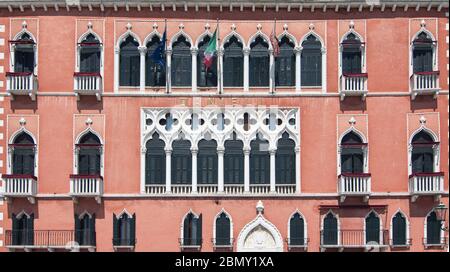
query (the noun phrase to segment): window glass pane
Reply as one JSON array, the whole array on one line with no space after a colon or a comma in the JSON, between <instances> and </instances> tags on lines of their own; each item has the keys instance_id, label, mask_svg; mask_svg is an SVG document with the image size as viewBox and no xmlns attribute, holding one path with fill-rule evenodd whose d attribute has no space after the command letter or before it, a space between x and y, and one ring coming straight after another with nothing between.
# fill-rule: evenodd
<instances>
[{"instance_id":1,"label":"window glass pane","mask_svg":"<svg viewBox=\"0 0 450 272\"><path fill-rule=\"evenodd\" d=\"M184 87L191 86L192 60L190 49L191 45L184 36L180 36L174 43L172 47L171 78L173 86L182 86Z\"/></svg>"},{"instance_id":2,"label":"window glass pane","mask_svg":"<svg viewBox=\"0 0 450 272\"><path fill-rule=\"evenodd\" d=\"M172 173L172 184L191 184L191 178L192 158L190 149L191 145L188 140L175 140L172 144L172 154L171 159L172 163L171 167Z\"/></svg>"},{"instance_id":3,"label":"window glass pane","mask_svg":"<svg viewBox=\"0 0 450 272\"><path fill-rule=\"evenodd\" d=\"M295 59L294 48L295 44L289 40L288 36L283 36L279 43L280 50L280 54L275 58L275 80L277 86L295 86Z\"/></svg>"},{"instance_id":4,"label":"window glass pane","mask_svg":"<svg viewBox=\"0 0 450 272\"><path fill-rule=\"evenodd\" d=\"M138 50L139 43L131 36L128 36L124 42L120 46L120 65L119 80L120 86L139 86L140 82L140 54Z\"/></svg>"},{"instance_id":5,"label":"window glass pane","mask_svg":"<svg viewBox=\"0 0 450 272\"><path fill-rule=\"evenodd\" d=\"M217 184L217 144L215 140L201 140L198 144L199 152L198 150L197 165L197 170L198 184Z\"/></svg>"},{"instance_id":6,"label":"window glass pane","mask_svg":"<svg viewBox=\"0 0 450 272\"><path fill-rule=\"evenodd\" d=\"M242 52L243 47L242 43L233 35L229 40L229 41L225 43L224 47L223 64L223 83L224 87L236 87L243 86L243 50Z\"/></svg>"},{"instance_id":7,"label":"window glass pane","mask_svg":"<svg viewBox=\"0 0 450 272\"><path fill-rule=\"evenodd\" d=\"M250 46L251 49L249 59L249 81L251 87L268 86L269 84L269 67L270 61L269 57L268 44L262 37L258 36L255 40Z\"/></svg>"}]
</instances>

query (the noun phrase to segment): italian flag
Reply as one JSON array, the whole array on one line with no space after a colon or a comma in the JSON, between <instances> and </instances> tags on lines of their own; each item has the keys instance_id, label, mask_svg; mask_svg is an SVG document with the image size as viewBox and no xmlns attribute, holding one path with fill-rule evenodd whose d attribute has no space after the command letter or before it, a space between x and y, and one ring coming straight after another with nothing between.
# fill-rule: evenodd
<instances>
[{"instance_id":1,"label":"italian flag","mask_svg":"<svg viewBox=\"0 0 450 272\"><path fill-rule=\"evenodd\" d=\"M216 37L217 27L210 41L209 42L207 47L205 51L204 52L204 56L203 63L208 70L211 66L213 62L214 55L216 51L216 41L217 41Z\"/></svg>"}]
</instances>

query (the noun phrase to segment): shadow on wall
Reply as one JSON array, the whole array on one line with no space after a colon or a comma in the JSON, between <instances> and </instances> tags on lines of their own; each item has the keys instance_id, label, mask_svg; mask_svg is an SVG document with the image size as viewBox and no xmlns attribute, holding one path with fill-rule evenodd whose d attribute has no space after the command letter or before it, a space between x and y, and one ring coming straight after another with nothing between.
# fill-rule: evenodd
<instances>
[{"instance_id":1,"label":"shadow on wall","mask_svg":"<svg viewBox=\"0 0 450 272\"><path fill-rule=\"evenodd\" d=\"M103 109L103 100L99 101L97 99L95 96L80 96L80 98L77 102L77 108L80 113L83 110L97 110L100 114Z\"/></svg>"},{"instance_id":2,"label":"shadow on wall","mask_svg":"<svg viewBox=\"0 0 450 272\"><path fill-rule=\"evenodd\" d=\"M365 112L367 108L366 101L367 100L363 100L362 102L362 98L358 96L350 97L352 96L348 97L344 97L346 98L342 101L340 101L340 109L342 112L349 111L361 111Z\"/></svg>"},{"instance_id":3,"label":"shadow on wall","mask_svg":"<svg viewBox=\"0 0 450 272\"><path fill-rule=\"evenodd\" d=\"M433 96L429 95L426 95L422 96L417 96L414 100L410 99L410 107L412 111L413 112L417 110L426 109L431 109L436 110L437 108L437 99L434 99Z\"/></svg>"},{"instance_id":4,"label":"shadow on wall","mask_svg":"<svg viewBox=\"0 0 450 272\"><path fill-rule=\"evenodd\" d=\"M37 96L34 101L28 96L16 95L13 101L10 97L10 103L12 112L15 112L15 110L33 110L33 113L35 113L38 107L38 100Z\"/></svg>"}]
</instances>

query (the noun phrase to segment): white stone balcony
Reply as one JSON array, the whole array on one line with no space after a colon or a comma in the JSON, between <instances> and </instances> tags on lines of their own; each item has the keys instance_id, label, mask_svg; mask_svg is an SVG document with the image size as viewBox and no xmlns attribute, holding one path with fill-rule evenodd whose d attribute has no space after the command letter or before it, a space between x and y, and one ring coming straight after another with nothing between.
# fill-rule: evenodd
<instances>
[{"instance_id":1,"label":"white stone balcony","mask_svg":"<svg viewBox=\"0 0 450 272\"><path fill-rule=\"evenodd\" d=\"M2 175L3 185L4 190L0 194L9 200L13 198L18 198L22 197L27 198L30 202L34 204L35 197L37 193L37 179L34 175L14 174Z\"/></svg>"},{"instance_id":2,"label":"white stone balcony","mask_svg":"<svg viewBox=\"0 0 450 272\"><path fill-rule=\"evenodd\" d=\"M74 91L79 101L80 95L95 95L98 101L100 101L103 88L102 85L102 78L100 73L89 73L76 72L74 75Z\"/></svg>"},{"instance_id":3,"label":"white stone balcony","mask_svg":"<svg viewBox=\"0 0 450 272\"><path fill-rule=\"evenodd\" d=\"M342 102L344 100L346 96L360 96L362 100L364 100L367 94L367 86L368 74L366 73L362 73L358 74L345 74L341 75L340 82L340 98Z\"/></svg>"},{"instance_id":4,"label":"white stone balcony","mask_svg":"<svg viewBox=\"0 0 450 272\"><path fill-rule=\"evenodd\" d=\"M103 177L99 175L70 175L70 194L73 198L75 202L79 197L94 197L98 203L101 203L101 198L103 194L104 190Z\"/></svg>"},{"instance_id":5,"label":"white stone balcony","mask_svg":"<svg viewBox=\"0 0 450 272\"><path fill-rule=\"evenodd\" d=\"M36 97L37 87L38 89L37 77L33 73L29 72L10 72L6 74L6 92L10 94L13 101L15 95L26 95L30 97L34 101Z\"/></svg>"},{"instance_id":6,"label":"white stone balcony","mask_svg":"<svg viewBox=\"0 0 450 272\"><path fill-rule=\"evenodd\" d=\"M358 196L363 197L364 202L367 202L371 193L371 173L343 173L338 176L338 192L340 196L340 200L341 202L345 201L345 198L351 196Z\"/></svg>"},{"instance_id":7,"label":"white stone balcony","mask_svg":"<svg viewBox=\"0 0 450 272\"><path fill-rule=\"evenodd\" d=\"M444 172L437 172L435 173L414 173L409 176L409 191L412 197L412 202L415 202L419 196L434 196L437 201L444 192Z\"/></svg>"},{"instance_id":8,"label":"white stone balcony","mask_svg":"<svg viewBox=\"0 0 450 272\"><path fill-rule=\"evenodd\" d=\"M411 77L411 97L413 101L417 95L433 95L434 98L436 98L440 90L439 83L439 71L434 71L430 72L422 72L414 73Z\"/></svg>"}]
</instances>

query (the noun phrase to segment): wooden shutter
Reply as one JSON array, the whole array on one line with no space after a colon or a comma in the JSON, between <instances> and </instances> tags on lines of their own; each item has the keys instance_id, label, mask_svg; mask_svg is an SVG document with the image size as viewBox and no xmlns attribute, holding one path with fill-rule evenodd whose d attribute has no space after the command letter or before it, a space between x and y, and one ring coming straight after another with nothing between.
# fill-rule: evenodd
<instances>
[{"instance_id":1,"label":"wooden shutter","mask_svg":"<svg viewBox=\"0 0 450 272\"><path fill-rule=\"evenodd\" d=\"M258 139L251 141L250 164L250 184L270 184L270 156L268 150L261 150L261 147L268 144L268 142L264 140Z\"/></svg>"},{"instance_id":2,"label":"wooden shutter","mask_svg":"<svg viewBox=\"0 0 450 272\"><path fill-rule=\"evenodd\" d=\"M76 242L80 245L82 245L82 238L81 240L82 231L81 222L79 218L79 215L75 213L74 216L75 229L74 233L75 237L75 242Z\"/></svg>"},{"instance_id":3,"label":"wooden shutter","mask_svg":"<svg viewBox=\"0 0 450 272\"><path fill-rule=\"evenodd\" d=\"M201 246L202 242L202 214L200 214L197 220L196 219L197 231L196 236L195 245Z\"/></svg>"},{"instance_id":4,"label":"wooden shutter","mask_svg":"<svg viewBox=\"0 0 450 272\"><path fill-rule=\"evenodd\" d=\"M230 245L230 220L226 214L222 213L216 220L216 245Z\"/></svg>"},{"instance_id":5,"label":"wooden shutter","mask_svg":"<svg viewBox=\"0 0 450 272\"><path fill-rule=\"evenodd\" d=\"M224 145L225 149L224 156L224 177L225 175L224 182L226 184L244 184L244 160L243 145L242 141L238 140L227 140Z\"/></svg>"},{"instance_id":6,"label":"wooden shutter","mask_svg":"<svg viewBox=\"0 0 450 272\"><path fill-rule=\"evenodd\" d=\"M290 244L293 245L304 245L304 219L297 213L291 217L290 224Z\"/></svg>"},{"instance_id":7,"label":"wooden shutter","mask_svg":"<svg viewBox=\"0 0 450 272\"><path fill-rule=\"evenodd\" d=\"M12 245L19 245L19 231L20 233L19 224L19 219L17 219L16 214L12 213L11 217L12 221L12 235L11 239Z\"/></svg>"},{"instance_id":8,"label":"wooden shutter","mask_svg":"<svg viewBox=\"0 0 450 272\"><path fill-rule=\"evenodd\" d=\"M27 235L26 242L27 245L34 245L34 214L31 214L29 218L26 218L26 231Z\"/></svg>"},{"instance_id":9,"label":"wooden shutter","mask_svg":"<svg viewBox=\"0 0 450 272\"><path fill-rule=\"evenodd\" d=\"M115 214L113 212L113 245L115 246L120 245L120 240L119 227L119 223L117 218Z\"/></svg>"},{"instance_id":10,"label":"wooden shutter","mask_svg":"<svg viewBox=\"0 0 450 272\"><path fill-rule=\"evenodd\" d=\"M201 140L198 145L199 149L198 155L197 172L198 180L198 184L217 184L217 166L218 162L217 153L217 144L215 140Z\"/></svg>"},{"instance_id":11,"label":"wooden shutter","mask_svg":"<svg viewBox=\"0 0 450 272\"><path fill-rule=\"evenodd\" d=\"M191 184L192 180L191 172L192 170L192 158L190 149L191 143L187 140L175 140L172 145L173 149L171 158L172 162L172 178L173 184Z\"/></svg>"},{"instance_id":12,"label":"wooden shutter","mask_svg":"<svg viewBox=\"0 0 450 272\"><path fill-rule=\"evenodd\" d=\"M338 241L338 236L337 219L330 213L325 217L324 221L323 236L323 244L326 245L337 245Z\"/></svg>"},{"instance_id":13,"label":"wooden shutter","mask_svg":"<svg viewBox=\"0 0 450 272\"><path fill-rule=\"evenodd\" d=\"M399 213L397 213L393 219L392 233L393 237L393 245L406 245L406 219Z\"/></svg>"},{"instance_id":14,"label":"wooden shutter","mask_svg":"<svg viewBox=\"0 0 450 272\"><path fill-rule=\"evenodd\" d=\"M96 217L95 212L90 219L89 222L89 245L95 246L96 244Z\"/></svg>"},{"instance_id":15,"label":"wooden shutter","mask_svg":"<svg viewBox=\"0 0 450 272\"><path fill-rule=\"evenodd\" d=\"M441 243L441 222L437 220L435 211L433 212L428 215L427 220L427 244L432 245L437 245Z\"/></svg>"},{"instance_id":16,"label":"wooden shutter","mask_svg":"<svg viewBox=\"0 0 450 272\"><path fill-rule=\"evenodd\" d=\"M13 152L13 169L12 173L15 174L23 174L23 154L21 154L21 150L19 149L15 149Z\"/></svg>"},{"instance_id":17,"label":"wooden shutter","mask_svg":"<svg viewBox=\"0 0 450 272\"><path fill-rule=\"evenodd\" d=\"M275 157L276 165L276 184L295 184L296 162L295 153L294 148L295 150L295 142L289 138L288 134L284 134L282 138L278 140L277 144L276 159Z\"/></svg>"},{"instance_id":18,"label":"wooden shutter","mask_svg":"<svg viewBox=\"0 0 450 272\"><path fill-rule=\"evenodd\" d=\"M269 68L270 62L268 49L268 45L261 37L257 37L251 45L251 49L249 59L249 80L250 86L254 87L258 87L260 86L264 87L269 85Z\"/></svg>"},{"instance_id":19,"label":"wooden shutter","mask_svg":"<svg viewBox=\"0 0 450 272\"><path fill-rule=\"evenodd\" d=\"M97 46L92 48L88 47L89 48L81 48L80 53L80 72L95 73L101 72L100 71L100 50Z\"/></svg>"},{"instance_id":20,"label":"wooden shutter","mask_svg":"<svg viewBox=\"0 0 450 272\"><path fill-rule=\"evenodd\" d=\"M366 237L366 243L373 242L377 243L377 245L380 241L380 222L378 217L373 213L372 213L365 219L366 223L366 231L365 229Z\"/></svg>"},{"instance_id":21,"label":"wooden shutter","mask_svg":"<svg viewBox=\"0 0 450 272\"><path fill-rule=\"evenodd\" d=\"M129 244L130 246L134 246L136 242L136 214L133 214L132 218L129 221L130 227L130 231Z\"/></svg>"}]
</instances>

